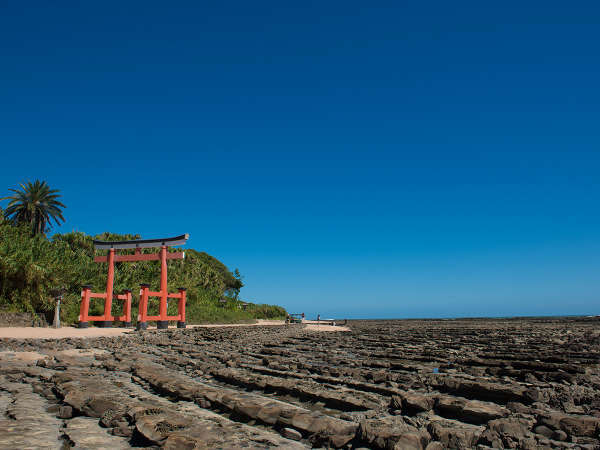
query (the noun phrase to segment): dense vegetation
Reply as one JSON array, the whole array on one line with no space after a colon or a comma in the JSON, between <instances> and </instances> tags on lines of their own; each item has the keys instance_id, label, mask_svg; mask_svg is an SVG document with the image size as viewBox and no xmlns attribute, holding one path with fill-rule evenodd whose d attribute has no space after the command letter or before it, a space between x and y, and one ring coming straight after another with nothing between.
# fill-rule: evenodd
<instances>
[{"instance_id":1,"label":"dense vegetation","mask_svg":"<svg viewBox=\"0 0 600 450\"><path fill-rule=\"evenodd\" d=\"M78 320L81 286L85 284L92 284L94 292L105 292L107 264L93 262L94 250L92 239L109 240L140 239L135 235L121 235L106 233L93 237L81 232L57 234L50 240L42 233L32 233L32 227L28 222L16 223L11 220L4 220L0 211L0 309L50 316L54 309L53 295L60 289L65 292L61 314L62 322L73 323ZM169 290L174 291L179 285L188 289L186 314L188 323L231 322L251 321L256 318L283 318L287 313L279 306L249 304L244 310L238 296L243 285L238 270L232 273L217 259L205 253L186 248L186 259L168 261ZM140 283L150 283L152 290L158 290L160 275L160 264L155 262L115 263L115 294L127 288L133 291L133 319L137 316L138 289ZM102 313L103 299L92 300L91 314ZM118 314L121 307L120 301L114 301L113 313ZM158 301L150 302L151 313L157 312ZM169 305L170 312L176 312L176 301ZM221 298L226 298L227 302L222 307ZM149 253L157 249L145 249Z\"/></svg>"}]
</instances>

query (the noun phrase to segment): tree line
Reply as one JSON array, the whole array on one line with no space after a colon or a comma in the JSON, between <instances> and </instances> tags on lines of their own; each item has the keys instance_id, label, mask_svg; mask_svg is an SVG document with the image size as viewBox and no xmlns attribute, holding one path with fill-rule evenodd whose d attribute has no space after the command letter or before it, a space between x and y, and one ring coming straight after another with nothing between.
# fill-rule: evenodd
<instances>
[{"instance_id":1,"label":"tree line","mask_svg":"<svg viewBox=\"0 0 600 450\"><path fill-rule=\"evenodd\" d=\"M107 265L93 262L93 256L107 252L95 252L92 239L107 241L140 239L140 235L125 235L108 233L92 236L82 232L56 234L49 239L46 235L54 225L65 221L62 210L66 207L60 200L59 190L52 189L43 181L21 184L19 189L11 189L12 195L0 199L10 201L5 210L0 209L0 308L11 311L28 312L40 315L50 315L55 305L53 297L56 292L64 293L63 307L61 311L62 320L68 323L76 322L79 311L81 285L90 284L95 292L105 291ZM186 258L182 260L168 260L169 288L182 286L187 288L187 318L189 323L210 322L232 322L257 318L273 318L286 317L285 309L270 305L244 304L238 297L243 284L242 277L236 268L233 273L220 261L207 253L186 248ZM134 309L139 301L137 294L139 283L149 283L152 290L159 290L160 264L149 262L120 262L115 264L115 293L130 288L134 294ZM91 307L91 314L102 313L103 300L95 300ZM121 302L114 302L114 313L118 314ZM142 252L153 252L151 248Z\"/></svg>"}]
</instances>

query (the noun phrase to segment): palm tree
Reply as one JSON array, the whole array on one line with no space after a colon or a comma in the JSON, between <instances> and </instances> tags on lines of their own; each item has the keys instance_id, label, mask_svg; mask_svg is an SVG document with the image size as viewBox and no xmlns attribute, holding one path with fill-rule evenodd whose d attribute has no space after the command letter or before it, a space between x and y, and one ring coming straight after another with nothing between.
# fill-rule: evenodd
<instances>
[{"instance_id":1,"label":"palm tree","mask_svg":"<svg viewBox=\"0 0 600 450\"><path fill-rule=\"evenodd\" d=\"M16 224L29 223L33 234L46 233L52 226L51 221L53 218L57 225L60 225L60 220L65 221L61 208L67 207L57 200L60 196L57 189L51 189L45 181L36 180L34 183L29 182L20 184L21 189L9 189L15 195L0 198L0 200L9 200L8 205L4 212L5 218Z\"/></svg>"}]
</instances>

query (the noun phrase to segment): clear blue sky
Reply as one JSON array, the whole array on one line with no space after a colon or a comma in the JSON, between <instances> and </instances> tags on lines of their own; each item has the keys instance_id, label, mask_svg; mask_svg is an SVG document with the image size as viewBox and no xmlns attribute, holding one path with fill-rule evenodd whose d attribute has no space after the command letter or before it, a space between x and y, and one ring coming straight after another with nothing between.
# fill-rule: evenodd
<instances>
[{"instance_id":1,"label":"clear blue sky","mask_svg":"<svg viewBox=\"0 0 600 450\"><path fill-rule=\"evenodd\" d=\"M290 311L339 317L421 317L600 313L600 57L600 5L596 2L411 2L105 2L4 2L0 9L0 146L1 152L0 193L24 180L44 179L63 192L67 222L55 231L140 233L147 238L190 232L190 246L212 254L245 275L244 297L252 301L283 304Z\"/></svg>"}]
</instances>

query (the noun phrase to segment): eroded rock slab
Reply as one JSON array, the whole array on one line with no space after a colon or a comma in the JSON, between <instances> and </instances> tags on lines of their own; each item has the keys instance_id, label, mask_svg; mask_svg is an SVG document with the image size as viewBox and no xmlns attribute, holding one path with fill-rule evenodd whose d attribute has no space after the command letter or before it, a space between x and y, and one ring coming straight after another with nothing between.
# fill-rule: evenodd
<instances>
[{"instance_id":1,"label":"eroded rock slab","mask_svg":"<svg viewBox=\"0 0 600 450\"><path fill-rule=\"evenodd\" d=\"M66 444L90 448L216 448L282 448L335 447L403 449L480 448L600 448L600 320L581 318L560 319L412 321L351 321L352 333L306 333L301 326L251 327L150 331L96 339L65 339L60 341L0 340L0 448L59 448Z\"/></svg>"}]
</instances>

